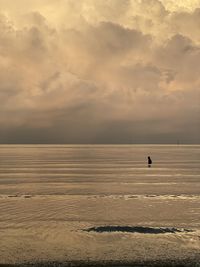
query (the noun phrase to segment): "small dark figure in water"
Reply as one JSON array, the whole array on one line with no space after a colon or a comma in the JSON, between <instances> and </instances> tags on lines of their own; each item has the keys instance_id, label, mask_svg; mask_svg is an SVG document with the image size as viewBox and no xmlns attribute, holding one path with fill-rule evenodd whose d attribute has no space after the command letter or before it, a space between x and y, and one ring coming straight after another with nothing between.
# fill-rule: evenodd
<instances>
[{"instance_id":1,"label":"small dark figure in water","mask_svg":"<svg viewBox=\"0 0 200 267\"><path fill-rule=\"evenodd\" d=\"M150 169L152 162L152 161L149 155L148 158L148 166Z\"/></svg>"}]
</instances>

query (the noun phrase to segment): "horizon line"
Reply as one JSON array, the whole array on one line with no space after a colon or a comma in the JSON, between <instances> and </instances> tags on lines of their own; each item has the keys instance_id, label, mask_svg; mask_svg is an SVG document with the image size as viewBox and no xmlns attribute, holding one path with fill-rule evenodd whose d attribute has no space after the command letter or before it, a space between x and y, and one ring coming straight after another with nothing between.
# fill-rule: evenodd
<instances>
[{"instance_id":1,"label":"horizon line","mask_svg":"<svg viewBox=\"0 0 200 267\"><path fill-rule=\"evenodd\" d=\"M174 145L178 146L187 145L200 145L200 143L178 143L180 144L174 143L0 143L0 145Z\"/></svg>"}]
</instances>

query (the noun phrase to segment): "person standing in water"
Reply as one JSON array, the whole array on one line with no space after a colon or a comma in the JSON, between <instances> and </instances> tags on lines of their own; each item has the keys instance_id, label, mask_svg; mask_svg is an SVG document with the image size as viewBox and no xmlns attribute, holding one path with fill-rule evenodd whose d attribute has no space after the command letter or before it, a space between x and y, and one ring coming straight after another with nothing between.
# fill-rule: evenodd
<instances>
[{"instance_id":1,"label":"person standing in water","mask_svg":"<svg viewBox=\"0 0 200 267\"><path fill-rule=\"evenodd\" d=\"M150 169L152 162L152 161L149 155L148 158L148 166Z\"/></svg>"}]
</instances>

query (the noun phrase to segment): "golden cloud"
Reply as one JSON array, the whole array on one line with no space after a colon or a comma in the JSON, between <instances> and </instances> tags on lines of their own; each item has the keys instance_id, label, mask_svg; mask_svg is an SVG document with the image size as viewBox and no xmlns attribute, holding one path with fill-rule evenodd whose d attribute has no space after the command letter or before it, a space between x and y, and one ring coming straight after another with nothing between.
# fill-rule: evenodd
<instances>
[{"instance_id":1,"label":"golden cloud","mask_svg":"<svg viewBox=\"0 0 200 267\"><path fill-rule=\"evenodd\" d=\"M144 141L146 137L150 135L150 142L169 142L179 134L186 142L199 142L199 116L200 60L199 17L198 1L186 1L176 2L176 8L170 1L146 0L135 1L131 0L99 0L95 1L89 0L78 1L66 0L53 1L55 0L34 1L20 0L14 2L10 0L0 0L1 10L0 25L0 121L2 130L1 137L4 143L13 140L17 142L41 142L47 134L49 142L58 142L61 137L62 142L111 142L112 134L115 142L127 142L131 138L138 142ZM180 7L188 8L183 11Z\"/></svg>"}]
</instances>

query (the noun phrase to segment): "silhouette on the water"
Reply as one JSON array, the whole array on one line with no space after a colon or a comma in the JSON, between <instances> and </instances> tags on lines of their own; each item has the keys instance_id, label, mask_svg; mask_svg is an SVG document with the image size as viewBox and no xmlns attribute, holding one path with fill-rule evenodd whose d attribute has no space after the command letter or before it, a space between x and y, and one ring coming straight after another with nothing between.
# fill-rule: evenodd
<instances>
[{"instance_id":1,"label":"silhouette on the water","mask_svg":"<svg viewBox=\"0 0 200 267\"><path fill-rule=\"evenodd\" d=\"M148 157L148 167L151 167L152 161L149 155Z\"/></svg>"},{"instance_id":2,"label":"silhouette on the water","mask_svg":"<svg viewBox=\"0 0 200 267\"><path fill-rule=\"evenodd\" d=\"M106 226L92 227L83 231L91 232L92 231L100 233L107 232L126 232L133 233L150 234L158 234L175 233L188 232L192 232L192 230L186 229L168 228L160 228L136 226L115 226L110 225Z\"/></svg>"}]
</instances>

